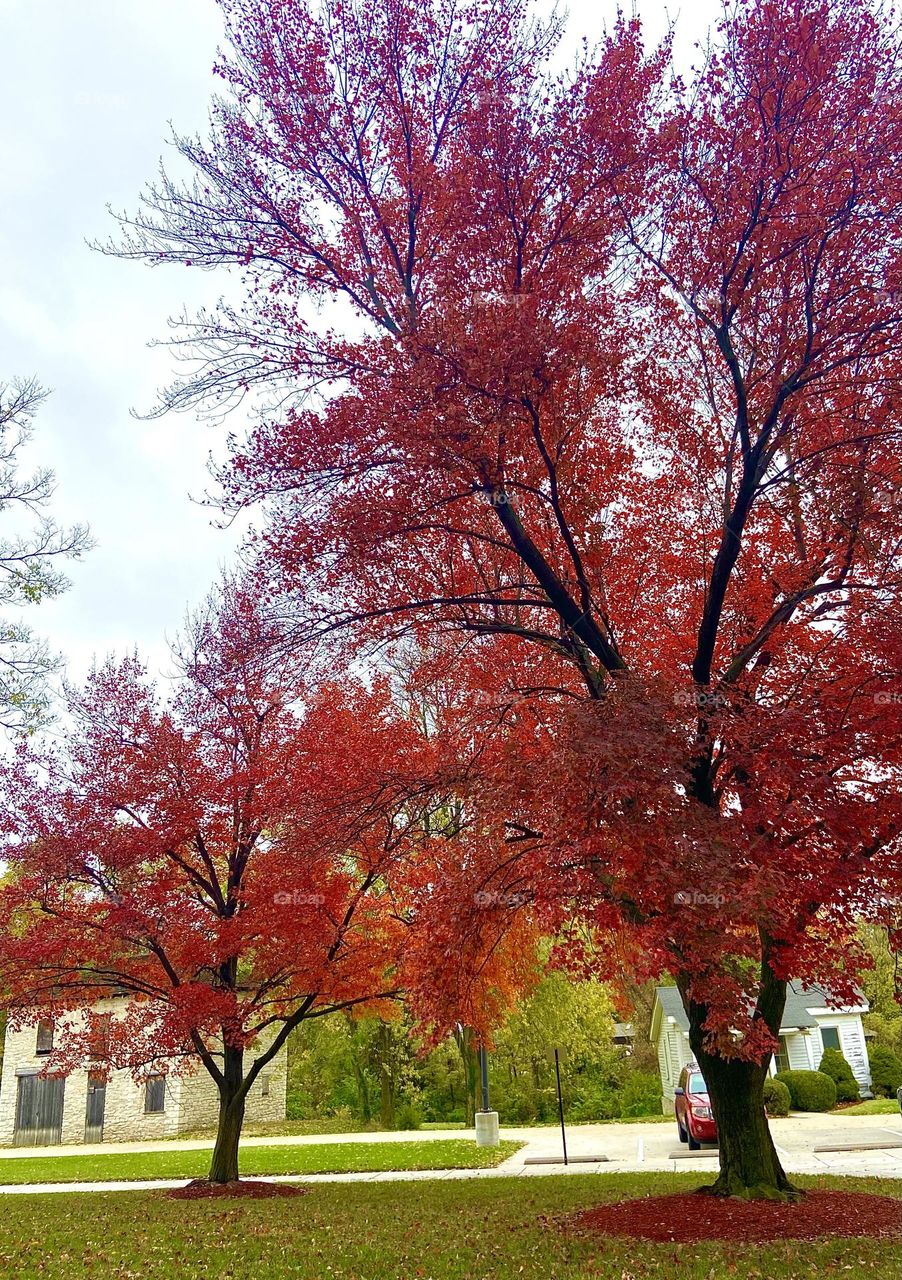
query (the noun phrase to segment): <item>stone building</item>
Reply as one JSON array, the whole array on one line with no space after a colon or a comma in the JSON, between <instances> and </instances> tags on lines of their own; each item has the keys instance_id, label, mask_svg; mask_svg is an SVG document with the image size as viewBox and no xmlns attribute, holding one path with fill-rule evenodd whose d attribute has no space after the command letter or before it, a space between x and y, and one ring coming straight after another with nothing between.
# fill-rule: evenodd
<instances>
[{"instance_id":1,"label":"stone building","mask_svg":"<svg viewBox=\"0 0 902 1280\"><path fill-rule=\"evenodd\" d=\"M170 1138L186 1132L215 1125L218 1113L217 1087L201 1064L190 1074L170 1074L162 1070L138 1084L128 1070L112 1069L105 1081L101 1070L75 1070L63 1079L41 1075L53 1047L54 1027L40 1021L6 1032L0 1090L0 1146L21 1146L138 1141ZM283 1048L255 1081L247 1098L246 1120L255 1122L284 1120L286 1101L286 1054ZM113 1013L122 1005L116 997L95 1004L94 1013Z\"/></svg>"}]
</instances>

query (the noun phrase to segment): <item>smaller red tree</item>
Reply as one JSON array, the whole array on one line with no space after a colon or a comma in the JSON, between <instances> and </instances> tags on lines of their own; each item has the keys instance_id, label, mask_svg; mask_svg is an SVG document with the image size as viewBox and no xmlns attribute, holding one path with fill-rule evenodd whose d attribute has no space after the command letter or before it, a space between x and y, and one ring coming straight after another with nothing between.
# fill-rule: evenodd
<instances>
[{"instance_id":1,"label":"smaller red tree","mask_svg":"<svg viewBox=\"0 0 902 1280\"><path fill-rule=\"evenodd\" d=\"M105 1036L105 1065L133 1071L206 1069L219 1090L219 1122L209 1178L218 1183L237 1179L239 1140L248 1090L302 1020L394 997L409 925L398 897L424 809L431 801L424 739L394 710L386 689L326 681L293 652L241 588L227 586L192 623L177 656L181 673L171 697L159 699L136 658L106 664L68 698L72 729L61 751L25 747L3 769L2 822L10 874L0 894L0 977L12 1021L53 1018L61 1031L46 1070L66 1073L97 1055L96 1019L68 1017L114 991L128 995L123 1016L114 1018Z\"/></svg>"}]
</instances>

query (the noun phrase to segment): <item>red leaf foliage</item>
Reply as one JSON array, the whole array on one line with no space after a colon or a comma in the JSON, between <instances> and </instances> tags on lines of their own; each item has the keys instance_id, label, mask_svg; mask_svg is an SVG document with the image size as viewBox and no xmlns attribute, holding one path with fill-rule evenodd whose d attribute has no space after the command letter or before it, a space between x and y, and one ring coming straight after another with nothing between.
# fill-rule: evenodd
<instances>
[{"instance_id":1,"label":"red leaf foliage","mask_svg":"<svg viewBox=\"0 0 902 1280\"><path fill-rule=\"evenodd\" d=\"M200 373L172 390L171 402L228 401L259 386L280 389L284 407L251 431L222 477L227 507L264 502L268 520L258 536L261 579L291 596L314 635L354 625L361 640L413 635L428 656L417 679L452 685L442 725L454 752L469 752L468 853L427 890L446 905L420 944L420 1001L435 1010L449 993L447 959L460 948L473 972L521 928L564 928L560 959L577 964L587 933L599 940L592 963L675 973L722 1052L754 1056L773 1042L755 1011L760 976L819 978L847 996L858 960L848 942L853 916L898 903L902 678L898 509L902 375L902 67L893 17L865 0L746 0L726 10L708 58L684 81L670 69L668 49L645 51L638 21L622 21L565 76L550 70L558 24L534 25L522 0L352 2L313 8L302 0L220 0L230 39L209 141L178 140L196 183L161 182L125 229L124 255L240 267L247 288L243 308L201 317L180 339L206 357Z\"/></svg>"},{"instance_id":2,"label":"red leaf foliage","mask_svg":"<svg viewBox=\"0 0 902 1280\"><path fill-rule=\"evenodd\" d=\"M241 1050L285 1035L298 1021L339 1008L377 1009L398 991L403 955L412 932L409 864L422 838L423 814L434 802L434 751L410 720L397 714L385 686L326 678L286 646L282 631L264 618L245 589L228 585L193 622L179 653L180 675L165 699L153 687L136 659L106 663L69 700L70 725L64 750L26 746L3 767L1 818L9 867L0 895L4 935L0 975L13 1019L52 1015L63 1029L47 1067L62 1071L97 1057L100 1036L105 1063L142 1073L160 1057L191 1064L220 1042ZM129 997L110 1022L92 1014L84 1025L69 1013L115 992Z\"/></svg>"}]
</instances>

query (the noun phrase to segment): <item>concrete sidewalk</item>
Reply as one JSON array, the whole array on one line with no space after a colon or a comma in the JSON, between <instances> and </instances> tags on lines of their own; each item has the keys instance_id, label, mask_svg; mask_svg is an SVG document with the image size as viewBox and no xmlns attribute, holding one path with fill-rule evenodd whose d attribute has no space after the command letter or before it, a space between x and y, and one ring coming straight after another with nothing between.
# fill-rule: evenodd
<instances>
[{"instance_id":1,"label":"concrete sidewalk","mask_svg":"<svg viewBox=\"0 0 902 1280\"><path fill-rule=\"evenodd\" d=\"M524 1142L525 1146L496 1168L294 1175L262 1177L258 1180L308 1183L396 1182L474 1178L565 1176L588 1173L697 1171L701 1175L712 1175L718 1168L717 1150L711 1146L693 1154L680 1145L672 1123L581 1125L568 1127L568 1155L577 1162L566 1167L561 1164L526 1164L528 1160L561 1156L561 1131L553 1127L504 1129L501 1136ZM771 1121L771 1129L785 1169L791 1173L902 1177L902 1145L902 1124L893 1116L856 1117L806 1114ZM297 1136L246 1139L244 1146L299 1144L320 1145L333 1142L438 1140L466 1136L462 1130L432 1130L391 1133ZM0 1194L20 1194L167 1189L186 1185L187 1178L145 1181L0 1185ZM210 1148L208 1141L143 1144L107 1144L95 1147L30 1148L0 1153L0 1158L137 1151ZM855 1146L861 1150L826 1151L814 1149L834 1145ZM579 1157L607 1156L605 1163L579 1163Z\"/></svg>"}]
</instances>

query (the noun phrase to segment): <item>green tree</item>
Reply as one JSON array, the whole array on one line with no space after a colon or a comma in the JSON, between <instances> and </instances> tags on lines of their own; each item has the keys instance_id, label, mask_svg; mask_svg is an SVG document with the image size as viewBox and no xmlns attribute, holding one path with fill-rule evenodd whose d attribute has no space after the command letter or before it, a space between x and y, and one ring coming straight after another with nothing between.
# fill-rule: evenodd
<instances>
[{"instance_id":1,"label":"green tree","mask_svg":"<svg viewBox=\"0 0 902 1280\"><path fill-rule=\"evenodd\" d=\"M564 1051L567 1101L582 1118L601 1118L621 1114L621 1092L632 1067L621 1049L613 1043L614 1015L610 992L596 981L575 982L559 971L549 971L526 1000L512 1013L498 1033L492 1061L495 1093L508 1120L549 1119L556 1111L556 1090L551 1051L556 1048Z\"/></svg>"},{"instance_id":2,"label":"green tree","mask_svg":"<svg viewBox=\"0 0 902 1280\"><path fill-rule=\"evenodd\" d=\"M890 1018L902 1017L902 1009L899 1002L902 997L902 966L898 952L891 945L888 930L882 925L861 921L858 926L858 935L861 945L872 961L872 967L862 972L861 987L868 1000L871 1012Z\"/></svg>"},{"instance_id":3,"label":"green tree","mask_svg":"<svg viewBox=\"0 0 902 1280\"><path fill-rule=\"evenodd\" d=\"M902 997L902 964L898 953L891 944L889 931L882 925L861 921L858 926L859 943L872 960L872 967L862 972L861 986L871 1008L863 1020L871 1044L884 1047L902 1057L902 1009L899 1002Z\"/></svg>"}]
</instances>

